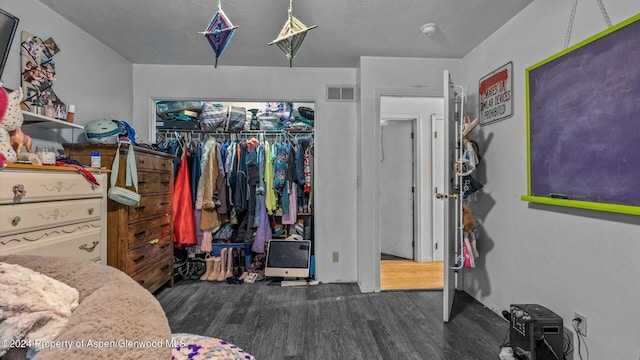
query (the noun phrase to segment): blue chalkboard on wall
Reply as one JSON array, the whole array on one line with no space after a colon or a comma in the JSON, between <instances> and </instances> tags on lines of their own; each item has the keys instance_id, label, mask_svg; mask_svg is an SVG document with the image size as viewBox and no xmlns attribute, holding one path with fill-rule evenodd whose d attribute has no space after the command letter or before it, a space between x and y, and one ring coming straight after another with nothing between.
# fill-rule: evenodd
<instances>
[{"instance_id":1,"label":"blue chalkboard on wall","mask_svg":"<svg viewBox=\"0 0 640 360\"><path fill-rule=\"evenodd\" d=\"M527 95L528 150L528 193L523 200L559 205L635 214L640 214L640 14L639 14L531 67L526 69Z\"/></svg>"}]
</instances>

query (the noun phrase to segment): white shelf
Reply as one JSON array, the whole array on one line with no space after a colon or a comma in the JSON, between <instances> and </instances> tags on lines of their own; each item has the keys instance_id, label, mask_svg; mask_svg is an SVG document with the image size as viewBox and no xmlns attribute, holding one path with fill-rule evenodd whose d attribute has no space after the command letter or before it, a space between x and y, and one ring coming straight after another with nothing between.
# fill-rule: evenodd
<instances>
[{"instance_id":1,"label":"white shelf","mask_svg":"<svg viewBox=\"0 0 640 360\"><path fill-rule=\"evenodd\" d=\"M24 121L24 125L34 125L40 127L52 129L85 129L82 125L75 124L49 117L26 111L23 111Z\"/></svg>"}]
</instances>

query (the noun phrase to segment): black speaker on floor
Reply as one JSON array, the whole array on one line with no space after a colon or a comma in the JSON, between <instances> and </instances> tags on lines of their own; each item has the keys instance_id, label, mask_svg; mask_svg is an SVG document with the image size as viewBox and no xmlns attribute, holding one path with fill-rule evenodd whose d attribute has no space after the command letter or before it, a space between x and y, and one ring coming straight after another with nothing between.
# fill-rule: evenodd
<instances>
[{"instance_id":1,"label":"black speaker on floor","mask_svg":"<svg viewBox=\"0 0 640 360\"><path fill-rule=\"evenodd\" d=\"M563 322L562 318L550 310L538 304L512 304L510 307L510 344L514 352L520 351L526 353L531 360L563 360Z\"/></svg>"}]
</instances>

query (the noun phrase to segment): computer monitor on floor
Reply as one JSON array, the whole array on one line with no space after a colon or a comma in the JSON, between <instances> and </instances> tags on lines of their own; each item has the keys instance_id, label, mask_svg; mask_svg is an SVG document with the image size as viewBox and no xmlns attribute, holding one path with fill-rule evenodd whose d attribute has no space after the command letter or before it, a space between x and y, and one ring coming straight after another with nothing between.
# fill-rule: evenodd
<instances>
[{"instance_id":1,"label":"computer monitor on floor","mask_svg":"<svg viewBox=\"0 0 640 360\"><path fill-rule=\"evenodd\" d=\"M265 277L283 277L282 286L298 284L290 281L298 278L303 279L309 277L311 249L311 244L310 240L272 239L269 241L265 267Z\"/></svg>"}]
</instances>

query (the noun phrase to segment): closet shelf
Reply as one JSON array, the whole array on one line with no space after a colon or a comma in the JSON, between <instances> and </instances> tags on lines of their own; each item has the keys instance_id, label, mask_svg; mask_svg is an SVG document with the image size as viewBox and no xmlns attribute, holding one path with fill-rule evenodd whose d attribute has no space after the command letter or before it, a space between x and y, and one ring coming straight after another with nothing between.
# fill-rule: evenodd
<instances>
[{"instance_id":1,"label":"closet shelf","mask_svg":"<svg viewBox=\"0 0 640 360\"><path fill-rule=\"evenodd\" d=\"M83 129L85 128L81 125L70 123L66 121L53 118L26 111L23 111L24 125L33 125L44 128L55 129Z\"/></svg>"}]
</instances>

